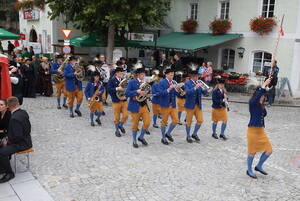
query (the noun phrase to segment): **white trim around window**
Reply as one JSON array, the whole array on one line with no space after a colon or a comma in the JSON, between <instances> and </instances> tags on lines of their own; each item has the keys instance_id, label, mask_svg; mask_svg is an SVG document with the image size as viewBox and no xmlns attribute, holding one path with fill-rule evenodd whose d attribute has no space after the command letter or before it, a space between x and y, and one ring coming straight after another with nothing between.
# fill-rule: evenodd
<instances>
[{"instance_id":1,"label":"white trim around window","mask_svg":"<svg viewBox=\"0 0 300 201\"><path fill-rule=\"evenodd\" d=\"M218 18L223 19L229 19L230 11L230 0L220 0L218 3Z\"/></svg>"},{"instance_id":2,"label":"white trim around window","mask_svg":"<svg viewBox=\"0 0 300 201\"><path fill-rule=\"evenodd\" d=\"M197 2L189 2L188 5L188 17L189 19L198 20L199 8L199 3Z\"/></svg>"},{"instance_id":3,"label":"white trim around window","mask_svg":"<svg viewBox=\"0 0 300 201\"><path fill-rule=\"evenodd\" d=\"M249 68L249 72L253 73L257 72L261 72L263 71L264 63L267 62L271 62L272 57L272 53L270 51L264 50L255 50L251 51L251 58L249 64L250 64ZM257 58L257 54L255 58L255 54L258 53L262 53L262 55L258 57ZM258 70L254 71L255 62L257 62L256 64L256 68L260 68ZM267 58L268 56L264 54L268 54L269 56L269 58Z\"/></svg>"}]
</instances>

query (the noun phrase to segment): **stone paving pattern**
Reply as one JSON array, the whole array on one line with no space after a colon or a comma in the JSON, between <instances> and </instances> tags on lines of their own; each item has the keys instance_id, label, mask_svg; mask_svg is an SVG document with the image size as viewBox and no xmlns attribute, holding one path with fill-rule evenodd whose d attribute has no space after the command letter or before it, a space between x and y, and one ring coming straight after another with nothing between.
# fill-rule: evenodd
<instances>
[{"instance_id":1,"label":"stone paving pattern","mask_svg":"<svg viewBox=\"0 0 300 201\"><path fill-rule=\"evenodd\" d=\"M23 107L29 112L32 124L32 134L35 152L31 156L31 169L34 175L56 201L198 201L202 200L217 201L256 201L260 200L285 201L291 201L300 200L300 167L291 162L293 158L300 155L300 108L272 107L268 109L268 116L266 120L266 130L273 144L274 152L264 167L270 176L264 176L258 173L258 180L250 179L246 174L246 156L247 152L246 139L246 130L249 117L247 104L234 103L230 104L229 122L226 133L229 138L226 142L211 138L211 123L210 118L211 100L203 100L204 123L199 135L202 142L189 144L185 141L185 131L184 126L178 126L174 131L175 142L168 146L161 144L160 139L160 129L156 129L151 126L151 135L145 137L150 146L136 149L132 148L131 131L131 116L125 126L127 133L120 138L114 137L112 106L105 107L106 116L102 117L102 126L91 127L86 102L82 107L83 117L69 118L67 110L56 110L55 98L39 97L35 99L25 99Z\"/></svg>"}]
</instances>

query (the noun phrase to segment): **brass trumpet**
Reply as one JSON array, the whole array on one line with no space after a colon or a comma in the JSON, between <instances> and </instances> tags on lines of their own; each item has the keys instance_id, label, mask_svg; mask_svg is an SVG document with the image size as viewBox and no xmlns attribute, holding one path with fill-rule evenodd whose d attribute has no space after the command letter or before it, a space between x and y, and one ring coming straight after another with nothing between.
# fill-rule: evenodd
<instances>
[{"instance_id":1,"label":"brass trumpet","mask_svg":"<svg viewBox=\"0 0 300 201\"><path fill-rule=\"evenodd\" d=\"M196 83L201 85L199 86L204 90L209 90L210 88L206 83L201 80L197 80Z\"/></svg>"}]
</instances>

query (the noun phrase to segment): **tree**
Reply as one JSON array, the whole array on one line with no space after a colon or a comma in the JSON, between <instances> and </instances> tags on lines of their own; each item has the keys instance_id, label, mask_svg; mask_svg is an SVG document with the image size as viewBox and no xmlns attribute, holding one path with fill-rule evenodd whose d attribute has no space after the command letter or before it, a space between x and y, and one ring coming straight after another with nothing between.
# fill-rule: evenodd
<instances>
[{"instance_id":1,"label":"tree","mask_svg":"<svg viewBox=\"0 0 300 201\"><path fill-rule=\"evenodd\" d=\"M155 26L163 24L163 20L170 8L170 0L97 0L46 0L51 10L50 14L50 19L54 19L64 15L65 23L74 23L76 27L87 33L96 32L102 35L105 33L107 41L107 49L106 53L108 62L112 62L112 58L116 33L119 32L124 35L125 31L135 31L142 30L144 26Z\"/></svg>"}]
</instances>

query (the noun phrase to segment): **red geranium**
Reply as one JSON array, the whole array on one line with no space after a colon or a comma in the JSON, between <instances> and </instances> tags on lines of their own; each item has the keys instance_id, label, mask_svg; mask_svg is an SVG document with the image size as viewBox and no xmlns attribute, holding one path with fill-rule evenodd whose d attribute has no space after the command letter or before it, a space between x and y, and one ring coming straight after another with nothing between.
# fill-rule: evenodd
<instances>
[{"instance_id":1,"label":"red geranium","mask_svg":"<svg viewBox=\"0 0 300 201\"><path fill-rule=\"evenodd\" d=\"M259 35L263 35L273 31L274 26L277 26L277 23L275 19L273 18L256 17L251 19L249 25L250 25L250 29L254 32L258 33Z\"/></svg>"},{"instance_id":2,"label":"red geranium","mask_svg":"<svg viewBox=\"0 0 300 201\"><path fill-rule=\"evenodd\" d=\"M227 19L215 19L215 20L211 22L209 27L211 31L212 31L214 35L219 35L227 33L229 29L231 29L232 24L231 20Z\"/></svg>"},{"instance_id":3,"label":"red geranium","mask_svg":"<svg viewBox=\"0 0 300 201\"><path fill-rule=\"evenodd\" d=\"M197 29L198 25L198 22L197 21L192 19L188 19L188 20L182 22L181 28L184 32L189 33L195 33Z\"/></svg>"}]
</instances>

